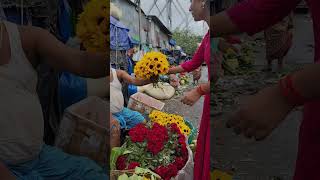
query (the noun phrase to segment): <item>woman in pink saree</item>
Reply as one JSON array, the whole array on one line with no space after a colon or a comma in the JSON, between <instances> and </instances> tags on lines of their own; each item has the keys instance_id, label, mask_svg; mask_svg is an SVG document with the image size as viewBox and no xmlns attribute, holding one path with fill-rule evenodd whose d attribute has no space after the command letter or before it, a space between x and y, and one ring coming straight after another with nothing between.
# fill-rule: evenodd
<instances>
[{"instance_id":1,"label":"woman in pink saree","mask_svg":"<svg viewBox=\"0 0 320 180\"><path fill-rule=\"evenodd\" d=\"M201 96L205 96L204 102L204 106L201 121L196 150L194 162L195 162L194 169L194 180L208 180L210 177L210 36L209 31L203 39L200 46L197 50L192 59L192 60L184 63L179 66L170 68L169 73L172 74L184 72L191 72L195 70L202 65L203 61L207 64L208 70L208 82L203 84L198 85L198 87L186 93L182 99L183 104L192 105L199 100ZM210 18L210 12L209 8L210 0L192 0L192 3L190 9L195 21L199 21L203 20L208 23Z\"/></svg>"},{"instance_id":2,"label":"woman in pink saree","mask_svg":"<svg viewBox=\"0 0 320 180\"><path fill-rule=\"evenodd\" d=\"M307 0L312 15L315 38L315 65L311 65L298 72L292 74L281 80L277 85L264 89L250 99L246 106L241 108L228 122L228 126L233 127L237 133L242 133L248 137L254 137L258 140L262 140L270 134L285 118L292 109L297 106L304 105L303 120L300 129L298 152L294 180L316 180L320 179L320 175L318 171L320 159L320 97L320 26L320 0ZM230 9L215 16L211 16L211 21L210 28L214 36L221 35L230 34L238 32L245 32L252 35L278 22L289 14L296 6L301 1L297 0L246 0Z\"/></svg>"}]
</instances>

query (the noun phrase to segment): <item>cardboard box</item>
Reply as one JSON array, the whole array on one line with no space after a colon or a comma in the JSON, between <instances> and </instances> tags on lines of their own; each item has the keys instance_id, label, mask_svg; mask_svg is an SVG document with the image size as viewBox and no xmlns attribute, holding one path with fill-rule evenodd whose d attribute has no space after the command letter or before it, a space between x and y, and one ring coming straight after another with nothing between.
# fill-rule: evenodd
<instances>
[{"instance_id":1,"label":"cardboard box","mask_svg":"<svg viewBox=\"0 0 320 180\"><path fill-rule=\"evenodd\" d=\"M111 151L110 144L110 117L109 102L103 100L97 97L89 97L82 101L67 108L64 114L63 118L61 122L60 127L55 143L56 146L62 149L67 153L75 155L85 156L95 161L100 165L104 167L109 166L109 155ZM118 132L118 136L120 136L120 132Z\"/></svg>"},{"instance_id":2,"label":"cardboard box","mask_svg":"<svg viewBox=\"0 0 320 180\"><path fill-rule=\"evenodd\" d=\"M165 103L162 102L152 97L140 92L138 92L130 97L129 101L128 106L129 109L137 111L144 115L147 115L151 113L151 111L156 110L162 110L165 104Z\"/></svg>"}]
</instances>

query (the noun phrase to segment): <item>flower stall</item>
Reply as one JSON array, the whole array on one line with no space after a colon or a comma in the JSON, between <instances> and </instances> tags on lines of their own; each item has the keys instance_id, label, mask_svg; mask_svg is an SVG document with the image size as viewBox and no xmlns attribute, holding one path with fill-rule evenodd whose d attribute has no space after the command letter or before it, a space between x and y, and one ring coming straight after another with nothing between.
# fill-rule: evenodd
<instances>
[{"instance_id":1,"label":"flower stall","mask_svg":"<svg viewBox=\"0 0 320 180\"><path fill-rule=\"evenodd\" d=\"M165 180L176 179L193 179L192 175L193 171L193 157L192 152L188 146L185 135L180 129L176 123L173 123L165 126L155 122L149 122L145 124L139 124L130 130L124 144L121 147L112 149L111 160L111 179L119 179L122 174L129 174L137 167L149 170L155 173L163 179Z\"/></svg>"}]
</instances>

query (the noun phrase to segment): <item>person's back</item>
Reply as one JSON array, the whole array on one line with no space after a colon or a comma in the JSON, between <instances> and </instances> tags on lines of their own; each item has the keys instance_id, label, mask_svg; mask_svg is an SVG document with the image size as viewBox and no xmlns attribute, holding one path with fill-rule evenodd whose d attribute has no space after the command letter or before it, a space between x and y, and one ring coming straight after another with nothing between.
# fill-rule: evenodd
<instances>
[{"instance_id":1,"label":"person's back","mask_svg":"<svg viewBox=\"0 0 320 180\"><path fill-rule=\"evenodd\" d=\"M0 82L1 86L0 91L0 110L0 128L0 161L10 164L15 164L28 161L36 157L39 153L43 144L43 116L39 100L36 92L37 80L37 74L29 60L27 58L24 50L23 50L19 31L17 26L8 22L4 22L1 26L2 42L1 40L2 47L0 53L2 57L0 61Z\"/></svg>"},{"instance_id":2,"label":"person's back","mask_svg":"<svg viewBox=\"0 0 320 180\"><path fill-rule=\"evenodd\" d=\"M110 89L110 107L111 113L117 113L122 111L124 107L124 99L122 91L122 85L120 81L117 76L117 73L115 69L111 68L111 72Z\"/></svg>"}]
</instances>

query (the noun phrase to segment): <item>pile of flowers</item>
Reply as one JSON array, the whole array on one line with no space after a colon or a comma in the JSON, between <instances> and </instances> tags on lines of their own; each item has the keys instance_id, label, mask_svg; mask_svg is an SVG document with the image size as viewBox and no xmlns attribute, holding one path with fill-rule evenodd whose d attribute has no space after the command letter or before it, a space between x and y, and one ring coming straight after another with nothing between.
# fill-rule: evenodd
<instances>
[{"instance_id":1,"label":"pile of flowers","mask_svg":"<svg viewBox=\"0 0 320 180\"><path fill-rule=\"evenodd\" d=\"M178 115L172 114L170 114L156 110L153 110L149 115L150 120L153 122L159 123L161 125L166 126L172 124L176 124L177 126L184 135L189 136L191 132L191 130L189 126L187 125L186 124L183 117Z\"/></svg>"},{"instance_id":2,"label":"pile of flowers","mask_svg":"<svg viewBox=\"0 0 320 180\"><path fill-rule=\"evenodd\" d=\"M168 73L169 69L169 63L166 56L160 52L147 52L143 57L135 66L134 71L136 77L141 79L145 79L158 78L160 74L161 75L164 75Z\"/></svg>"},{"instance_id":3,"label":"pile of flowers","mask_svg":"<svg viewBox=\"0 0 320 180\"><path fill-rule=\"evenodd\" d=\"M124 150L122 154L117 157L116 164L116 168L119 170L125 170L134 169L138 167L149 169L158 174L161 178L165 180L169 180L177 175L179 170L181 170L185 165L188 159L188 153L185 136L182 134L176 124L171 124L166 127L161 125L157 123L148 123L146 124L140 124L136 126L129 131L129 135L126 139L125 143L122 147Z\"/></svg>"},{"instance_id":4,"label":"pile of flowers","mask_svg":"<svg viewBox=\"0 0 320 180\"><path fill-rule=\"evenodd\" d=\"M104 52L108 51L108 47L109 45L108 41L109 37L109 16L108 9L110 8L110 4L108 0L90 0L85 7L83 13L81 13L79 17L79 21L77 25L76 30L77 37L81 39L83 45L88 51L93 52Z\"/></svg>"}]
</instances>

